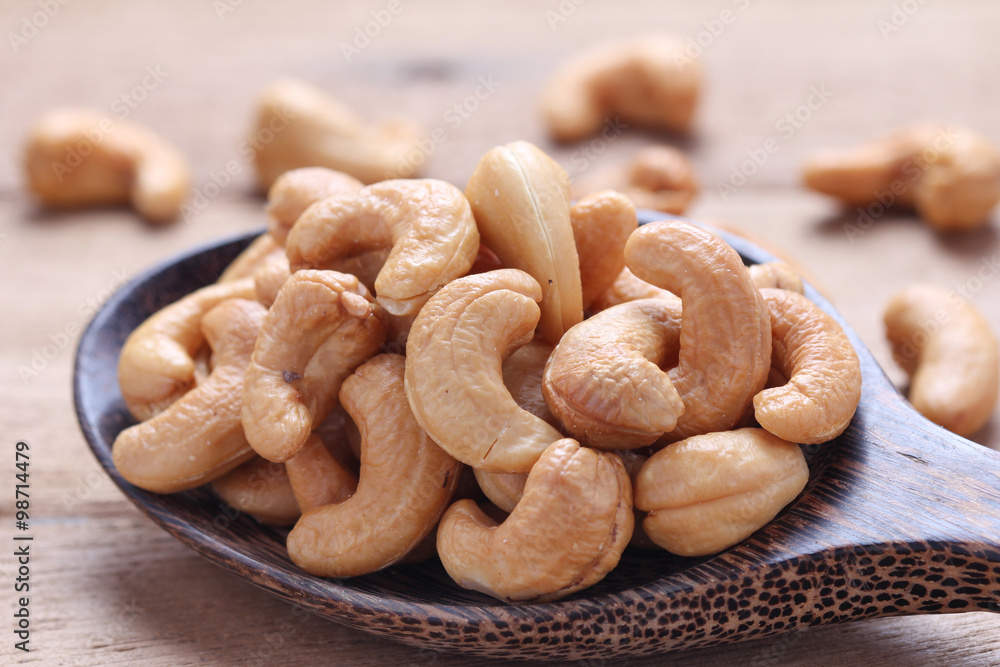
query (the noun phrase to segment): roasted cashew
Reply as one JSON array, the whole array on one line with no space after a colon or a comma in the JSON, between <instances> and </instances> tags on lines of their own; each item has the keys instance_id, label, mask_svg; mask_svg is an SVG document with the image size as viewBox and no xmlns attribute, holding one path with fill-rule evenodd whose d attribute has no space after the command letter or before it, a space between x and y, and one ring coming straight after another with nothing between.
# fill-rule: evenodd
<instances>
[{"instance_id":1,"label":"roasted cashew","mask_svg":"<svg viewBox=\"0 0 1000 667\"><path fill-rule=\"evenodd\" d=\"M539 334L554 345L566 330L583 319L580 268L570 219L569 178L565 171L548 156L530 143L521 141L494 148L481 158L469 180L465 191L484 242L498 257L504 266L523 270L536 279L543 290Z\"/></svg>"},{"instance_id":2,"label":"roasted cashew","mask_svg":"<svg viewBox=\"0 0 1000 667\"><path fill-rule=\"evenodd\" d=\"M558 440L547 448L530 472L520 501L507 518L499 525L470 500L459 500L447 510L438 528L438 553L447 572L462 587L479 591L509 602L539 602L555 600L598 582L616 566L633 530L632 496L629 478L620 459L615 455L590 450L567 438Z\"/></svg>"},{"instance_id":3,"label":"roasted cashew","mask_svg":"<svg viewBox=\"0 0 1000 667\"><path fill-rule=\"evenodd\" d=\"M639 472L648 460L650 455L647 449L639 450L619 450L615 452L622 461L631 482L633 490L635 489ZM641 511L638 507L633 506L634 520L635 524L632 536L629 542L630 547L648 550L659 550L661 547L651 540L643 528L642 523L646 517L646 512Z\"/></svg>"},{"instance_id":4,"label":"roasted cashew","mask_svg":"<svg viewBox=\"0 0 1000 667\"><path fill-rule=\"evenodd\" d=\"M415 315L434 292L452 280L466 274L474 262L479 246L479 236L469 203L460 190L445 182L431 179L387 181L366 187L358 192L331 197L314 204L302 215L288 236L286 248L293 272L307 268L328 268L333 262L376 250L392 248L374 284L378 303L392 315Z\"/></svg>"},{"instance_id":5,"label":"roasted cashew","mask_svg":"<svg viewBox=\"0 0 1000 667\"><path fill-rule=\"evenodd\" d=\"M670 445L650 457L640 470L635 483L635 506L648 514L643 523L644 531L654 542L672 553L683 556L700 556L719 552L745 539L768 523L803 490L810 474L800 447L756 427L701 435Z\"/></svg>"},{"instance_id":6,"label":"roasted cashew","mask_svg":"<svg viewBox=\"0 0 1000 667\"><path fill-rule=\"evenodd\" d=\"M286 172L276 179L268 192L269 232L280 245L284 246L290 229L309 206L328 197L343 193L357 192L365 184L348 174L323 167L304 167Z\"/></svg>"},{"instance_id":7,"label":"roasted cashew","mask_svg":"<svg viewBox=\"0 0 1000 667\"><path fill-rule=\"evenodd\" d=\"M419 152L419 141L424 138L424 131L411 121L397 120L371 126L350 109L312 85L296 80L283 80L270 85L262 94L255 131L255 160L259 186L264 190L268 189L282 173L298 168L320 166L343 172L365 183L373 183L387 179L412 177L423 162L423 153ZM412 159L412 153L418 153L421 158L418 162Z\"/></svg>"},{"instance_id":8,"label":"roasted cashew","mask_svg":"<svg viewBox=\"0 0 1000 667\"><path fill-rule=\"evenodd\" d=\"M65 208L128 203L149 221L156 223L169 222L177 217L190 189L190 172L185 160L176 149L150 130L130 122L116 121L90 110L67 109L47 113L32 127L25 154L25 167L29 185L39 199L47 205Z\"/></svg>"},{"instance_id":9,"label":"roasted cashew","mask_svg":"<svg viewBox=\"0 0 1000 667\"><path fill-rule=\"evenodd\" d=\"M228 265L218 279L218 283L230 282L253 276L257 271L274 257L284 254L284 250L269 233L264 233L258 237Z\"/></svg>"},{"instance_id":10,"label":"roasted cashew","mask_svg":"<svg viewBox=\"0 0 1000 667\"><path fill-rule=\"evenodd\" d=\"M289 263L283 252L277 255L268 257L253 274L254 286L258 301L268 308L274 303L280 290L291 275Z\"/></svg>"},{"instance_id":11,"label":"roasted cashew","mask_svg":"<svg viewBox=\"0 0 1000 667\"><path fill-rule=\"evenodd\" d=\"M669 377L684 403L685 409L667 439L676 440L699 434L730 429L740 420L756 393L763 388L770 368L771 344L770 318L767 307L738 254L716 235L685 222L671 221L646 224L631 235L625 251L627 265L641 279L677 294L683 300L678 365L669 371Z\"/></svg>"},{"instance_id":12,"label":"roasted cashew","mask_svg":"<svg viewBox=\"0 0 1000 667\"><path fill-rule=\"evenodd\" d=\"M298 507L303 513L320 506L338 503L347 499L356 491L358 480L357 476L337 459L319 436L313 433L299 452L284 464L291 490Z\"/></svg>"},{"instance_id":13,"label":"roasted cashew","mask_svg":"<svg viewBox=\"0 0 1000 667\"><path fill-rule=\"evenodd\" d=\"M355 494L343 502L321 506L306 512L288 536L288 553L294 563L311 574L327 577L353 576L375 571L396 563L417 546L432 531L451 500L461 471L460 464L438 447L413 419L403 387L404 359L400 355L382 354L368 361L343 383L339 399L361 431L362 439L360 480Z\"/></svg>"},{"instance_id":14,"label":"roasted cashew","mask_svg":"<svg viewBox=\"0 0 1000 667\"><path fill-rule=\"evenodd\" d=\"M691 124L701 85L701 71L698 62L686 55L684 42L665 35L651 35L599 45L571 58L559 67L549 80L542 97L542 110L551 133L558 141L575 141L597 133L605 123L620 132L619 125L634 125L685 133Z\"/></svg>"},{"instance_id":15,"label":"roasted cashew","mask_svg":"<svg viewBox=\"0 0 1000 667\"><path fill-rule=\"evenodd\" d=\"M301 514L284 464L271 462L258 456L215 480L211 484L213 490L222 500L235 509L250 515L261 524L277 526L288 526L294 524Z\"/></svg>"},{"instance_id":16,"label":"roasted cashew","mask_svg":"<svg viewBox=\"0 0 1000 667\"><path fill-rule=\"evenodd\" d=\"M222 475L252 458L254 453L244 435L240 414L243 397L243 381L254 347L254 343L266 312L258 302L241 299L229 299L210 310L201 320L201 329L213 352L213 369L206 381L187 393L155 417L123 430L114 441L112 455L119 474L135 486L158 493L171 493L197 487Z\"/></svg>"},{"instance_id":17,"label":"roasted cashew","mask_svg":"<svg viewBox=\"0 0 1000 667\"><path fill-rule=\"evenodd\" d=\"M618 275L612 284L603 290L591 304L589 308L591 313L597 313L619 304L640 299L651 298L662 298L674 302L677 308L680 308L680 299L670 292L652 285L638 278L626 266Z\"/></svg>"},{"instance_id":18,"label":"roasted cashew","mask_svg":"<svg viewBox=\"0 0 1000 667\"><path fill-rule=\"evenodd\" d=\"M490 472L473 468L473 472L480 489L487 499L500 509L509 514L521 499L528 477L528 473L504 473Z\"/></svg>"},{"instance_id":19,"label":"roasted cashew","mask_svg":"<svg viewBox=\"0 0 1000 667\"><path fill-rule=\"evenodd\" d=\"M410 332L406 348L406 392L416 420L443 449L462 462L490 472L527 472L544 449L562 435L546 422L518 406L502 382L502 358L531 340L539 315L540 287L529 274L515 269L503 269L456 279L440 290L420 311Z\"/></svg>"},{"instance_id":20,"label":"roasted cashew","mask_svg":"<svg viewBox=\"0 0 1000 667\"><path fill-rule=\"evenodd\" d=\"M638 226L635 207L628 197L612 190L604 190L584 196L571 207L570 217L579 263L583 308L588 308L593 301L614 282L625 266L624 248L629 236Z\"/></svg>"},{"instance_id":21,"label":"roasted cashew","mask_svg":"<svg viewBox=\"0 0 1000 667\"><path fill-rule=\"evenodd\" d=\"M932 421L960 435L969 435L980 429L990 418L996 406L1000 381L1000 365L997 339L989 324L975 306L957 294L934 286L918 284L903 289L890 300L884 315L887 337L892 347L894 358L910 377L909 400L918 411Z\"/></svg>"},{"instance_id":22,"label":"roasted cashew","mask_svg":"<svg viewBox=\"0 0 1000 667\"><path fill-rule=\"evenodd\" d=\"M574 183L573 192L578 197L597 190L611 188L624 194L633 202L636 208L656 210L678 215L684 213L698 192L698 185L692 165L684 153L676 148L664 145L652 145L639 150L628 165L597 172Z\"/></svg>"},{"instance_id":23,"label":"roasted cashew","mask_svg":"<svg viewBox=\"0 0 1000 667\"><path fill-rule=\"evenodd\" d=\"M336 404L342 381L361 364L377 352L385 337L385 327L382 314L356 277L335 272L307 270L296 272L285 282L264 321L246 375L242 419L247 438L257 453L272 461L286 462L303 447L313 430Z\"/></svg>"},{"instance_id":24,"label":"roasted cashew","mask_svg":"<svg viewBox=\"0 0 1000 667\"><path fill-rule=\"evenodd\" d=\"M825 152L808 161L802 170L806 185L814 190L842 199L848 205L882 207L871 216L878 218L885 207L896 203L913 208L937 230L947 232L973 229L986 224L990 212L1000 199L1000 150L986 138L970 130L946 125L925 123L908 126L891 134L871 140L854 149Z\"/></svg>"},{"instance_id":25,"label":"roasted cashew","mask_svg":"<svg viewBox=\"0 0 1000 667\"><path fill-rule=\"evenodd\" d=\"M148 318L127 337L120 354L117 371L120 389L125 403L132 415L139 421L144 421L160 413L194 386L196 366L194 357L205 342L202 327L203 316L220 303L233 298L253 299L256 295L253 283L249 278L237 281L204 287L159 310Z\"/></svg>"},{"instance_id":26,"label":"roasted cashew","mask_svg":"<svg viewBox=\"0 0 1000 667\"><path fill-rule=\"evenodd\" d=\"M676 357L681 333L682 312L675 302L664 299L643 299L618 305L595 315L569 330L555 348L544 369L542 391L549 408L568 432L583 444L605 450L630 449L651 444L665 433L674 429L678 419L685 411L685 406L667 373L661 369Z\"/></svg>"},{"instance_id":27,"label":"roasted cashew","mask_svg":"<svg viewBox=\"0 0 1000 667\"><path fill-rule=\"evenodd\" d=\"M787 263L779 261L755 264L748 267L750 278L758 288L776 288L804 294L804 286L802 277Z\"/></svg>"},{"instance_id":28,"label":"roasted cashew","mask_svg":"<svg viewBox=\"0 0 1000 667\"><path fill-rule=\"evenodd\" d=\"M855 412L861 396L862 380L860 365L856 352L840 325L805 296L783 289L765 288L760 290L769 310L773 340L771 363L788 381L783 386L762 390L753 399L755 417L761 426L784 440L804 444L819 444L833 439L846 429Z\"/></svg>"}]
</instances>

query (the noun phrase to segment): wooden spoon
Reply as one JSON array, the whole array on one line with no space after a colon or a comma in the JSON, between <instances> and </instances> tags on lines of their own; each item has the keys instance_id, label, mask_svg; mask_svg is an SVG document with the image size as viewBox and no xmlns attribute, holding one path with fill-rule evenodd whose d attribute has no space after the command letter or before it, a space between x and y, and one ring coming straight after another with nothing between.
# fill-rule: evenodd
<instances>
[{"instance_id":1,"label":"wooden spoon","mask_svg":"<svg viewBox=\"0 0 1000 667\"><path fill-rule=\"evenodd\" d=\"M298 571L284 552L284 533L239 516L204 489L167 496L148 493L126 483L113 468L109 450L117 432L132 422L118 393L115 369L123 338L150 313L186 293L212 281L254 235L191 252L142 275L113 296L83 334L77 353L74 384L77 413L85 436L106 471L132 501L178 539L248 581L309 610L357 628L428 649L513 658L579 659L655 654L787 633L809 627L882 616L1000 610L1000 454L940 429L914 411L898 393L858 337L817 290L807 286L806 294L841 323L859 352L865 389L853 424L835 441L806 449L812 474L805 491L770 524L737 546L710 558L684 559L659 551L627 550L620 565L600 584L555 603L511 606L455 586L436 560L346 580L321 580ZM732 233L718 232L750 263L773 261L775 257ZM643 211L643 223L667 217Z\"/></svg>"}]
</instances>

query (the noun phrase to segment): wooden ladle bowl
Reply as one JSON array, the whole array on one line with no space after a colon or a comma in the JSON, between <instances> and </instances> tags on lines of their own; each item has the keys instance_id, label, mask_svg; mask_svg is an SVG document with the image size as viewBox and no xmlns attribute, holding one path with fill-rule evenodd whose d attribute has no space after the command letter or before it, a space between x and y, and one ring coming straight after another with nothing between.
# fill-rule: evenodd
<instances>
[{"instance_id":1,"label":"wooden ladle bowl","mask_svg":"<svg viewBox=\"0 0 1000 667\"><path fill-rule=\"evenodd\" d=\"M860 356L864 388L860 405L850 427L833 442L807 448L811 476L805 491L769 525L723 553L705 558L679 558L660 551L627 550L619 566L599 584L557 602L511 606L455 586L438 562L401 566L354 579L328 580L307 575L292 564L284 548L285 534L235 512L204 488L173 495L156 495L133 486L121 478L112 464L111 446L118 432L133 423L119 392L115 370L125 337L151 313L217 278L225 266L257 235L251 234L191 251L136 278L108 301L83 334L77 352L74 383L76 409L83 433L104 469L130 500L171 534L217 564L280 597L336 621L398 641L431 649L510 658L583 659L655 654L770 636L810 627L882 616L1000 609L1000 454L947 432L916 413L897 392L860 339L821 295L809 286L805 294L842 324ZM773 256L739 237L717 230L749 264L775 260ZM643 223L667 216L642 211Z\"/></svg>"}]
</instances>

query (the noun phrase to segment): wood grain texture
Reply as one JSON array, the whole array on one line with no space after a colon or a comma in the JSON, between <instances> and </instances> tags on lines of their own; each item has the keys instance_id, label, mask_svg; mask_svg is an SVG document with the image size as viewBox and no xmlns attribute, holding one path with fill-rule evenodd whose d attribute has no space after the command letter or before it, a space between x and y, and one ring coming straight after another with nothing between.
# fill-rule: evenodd
<instances>
[{"instance_id":1,"label":"wood grain texture","mask_svg":"<svg viewBox=\"0 0 1000 667\"><path fill-rule=\"evenodd\" d=\"M796 165L818 148L850 144L909 120L938 119L966 124L1000 142L995 110L1000 102L1000 43L994 38L1000 7L991 2L928 3L884 39L878 21L891 21L894 2L796 2L616 3L589 0L551 29L544 11L558 11L558 3L410 4L359 56L346 63L338 47L384 3L245 3L220 18L209 2L69 3L15 54L6 39L40 8L33 0L14 0L0 7L5 42L0 59L0 265L5 269L1 304L8 324L0 332L3 381L0 414L7 438L32 442L32 515L37 550L32 591L33 653L14 656L7 638L0 647L0 661L27 659L28 664L468 664L465 658L415 651L300 613L205 562L134 511L94 463L73 420L70 392L71 343L108 290L160 259L204 241L264 225L261 203L253 194L250 166L241 162L234 181L192 218L168 229L152 230L126 210L55 214L38 211L22 191L18 152L32 119L54 105L79 104L106 109L141 81L148 66L167 74L128 115L164 133L190 158L201 193L231 159L249 128L255 92L278 75L299 75L332 90L372 118L407 112L448 136L428 159L428 174L462 184L481 154L494 145L520 138L537 142L576 173L622 161L639 145L663 138L628 129L613 143L556 147L547 142L534 102L546 74L565 54L598 38L661 28L694 38L724 9L736 7L734 21L704 49L708 82L694 137L680 141L691 153L705 190L689 214L701 220L725 220L776 246L803 263L898 385L903 379L882 339L881 310L891 293L915 279L967 290L996 330L1000 330L1000 281L989 263L1000 249L996 226L967 236L942 238L906 215L888 215L851 240L843 226L857 223L857 214L800 189ZM994 664L1000 661L1000 621L995 614L971 613L868 621L670 657L678 665ZM780 147L739 190L723 199L718 188L752 151L773 136ZM455 128L443 114L474 91L479 76L492 76L502 84ZM775 125L807 100L811 87L826 85L832 96L787 138ZM13 609L12 559L4 548L2 610ZM997 417L974 440L1000 449ZM17 367L31 365L35 352L42 354L38 374L22 379ZM12 494L0 490L0 516L10 517ZM0 468L11 481L14 457L6 455ZM655 659L629 659L629 665L661 664Z\"/></svg>"}]
</instances>

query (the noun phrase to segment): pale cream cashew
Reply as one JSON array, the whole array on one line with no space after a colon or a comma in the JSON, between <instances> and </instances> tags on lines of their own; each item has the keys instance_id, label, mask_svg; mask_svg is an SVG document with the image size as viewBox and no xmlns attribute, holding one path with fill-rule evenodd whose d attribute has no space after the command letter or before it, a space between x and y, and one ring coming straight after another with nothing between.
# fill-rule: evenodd
<instances>
[{"instance_id":1,"label":"pale cream cashew","mask_svg":"<svg viewBox=\"0 0 1000 667\"><path fill-rule=\"evenodd\" d=\"M595 314L616 305L640 299L651 298L662 298L674 302L676 307L680 309L680 299L667 290L656 287L636 277L626 266L621 271L612 284L600 293L591 304L589 310Z\"/></svg>"},{"instance_id":2,"label":"pale cream cashew","mask_svg":"<svg viewBox=\"0 0 1000 667\"><path fill-rule=\"evenodd\" d=\"M804 286L802 278L788 263L778 261L750 265L748 269L751 279L758 288L776 288L804 294Z\"/></svg>"},{"instance_id":3,"label":"pale cream cashew","mask_svg":"<svg viewBox=\"0 0 1000 667\"><path fill-rule=\"evenodd\" d=\"M624 248L629 236L638 226L635 207L627 196L612 190L604 190L581 197L570 209L570 217L576 250L578 254L583 306L586 310L595 299L611 285L625 267Z\"/></svg>"},{"instance_id":4,"label":"pale cream cashew","mask_svg":"<svg viewBox=\"0 0 1000 667\"><path fill-rule=\"evenodd\" d=\"M211 484L212 490L226 503L237 510L250 515L261 524L277 526L289 526L295 523L301 513L291 486L284 464L271 462L256 455L254 458L215 480Z\"/></svg>"},{"instance_id":5,"label":"pale cream cashew","mask_svg":"<svg viewBox=\"0 0 1000 667\"><path fill-rule=\"evenodd\" d=\"M357 476L337 459L317 433L313 433L299 452L284 464L291 491L299 509L304 513L314 508L341 502L353 495L357 488L358 480Z\"/></svg>"},{"instance_id":6,"label":"pale cream cashew","mask_svg":"<svg viewBox=\"0 0 1000 667\"><path fill-rule=\"evenodd\" d=\"M346 173L323 167L304 167L286 172L277 178L269 189L267 211L269 215L268 230L280 246L284 246L290 229L309 206L330 196L358 191L364 186L362 182Z\"/></svg>"}]
</instances>

